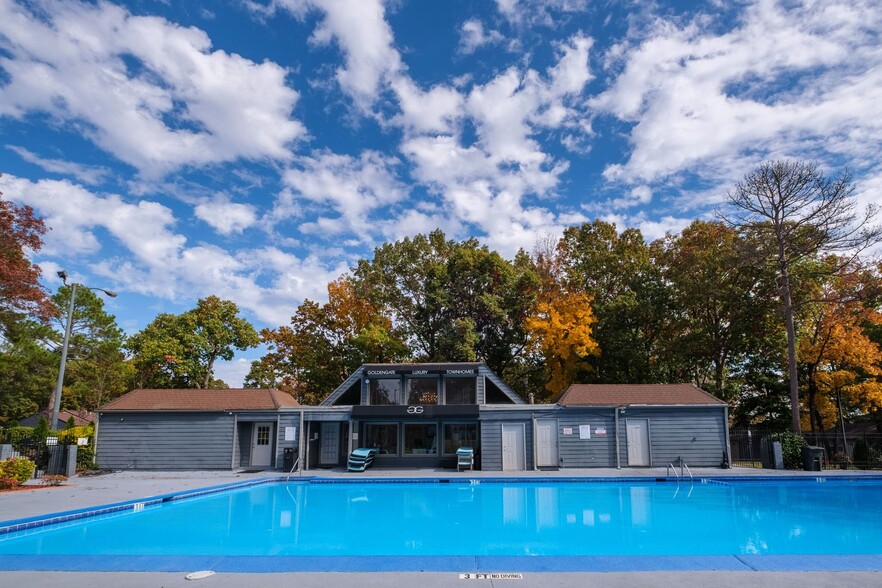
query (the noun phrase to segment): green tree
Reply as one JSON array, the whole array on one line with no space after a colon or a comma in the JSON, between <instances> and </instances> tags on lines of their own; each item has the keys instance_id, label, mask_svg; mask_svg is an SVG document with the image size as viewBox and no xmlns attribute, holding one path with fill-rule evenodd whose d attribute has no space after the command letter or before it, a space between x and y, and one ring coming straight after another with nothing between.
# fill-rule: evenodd
<instances>
[{"instance_id":1,"label":"green tree","mask_svg":"<svg viewBox=\"0 0 882 588\"><path fill-rule=\"evenodd\" d=\"M77 293L71 320L71 333L62 394L62 407L67 408L91 411L126 392L132 375L132 367L126 360L123 350L125 337L114 316L105 311L103 298L87 288L77 288ZM61 316L66 317L70 300L70 286L62 286L53 297L54 304L61 310ZM66 318L56 319L56 327L63 333ZM62 336L59 332L53 344L58 350Z\"/></svg>"},{"instance_id":2,"label":"green tree","mask_svg":"<svg viewBox=\"0 0 882 588\"><path fill-rule=\"evenodd\" d=\"M420 235L377 247L372 260L361 260L353 271L353 279L358 292L389 317L412 351L414 359L421 361L448 361L481 360L502 376L526 354L527 341L524 321L535 305L538 281L527 255L520 254L513 264L473 239L458 242L447 239L442 231L436 230L428 235Z\"/></svg>"},{"instance_id":3,"label":"green tree","mask_svg":"<svg viewBox=\"0 0 882 588\"><path fill-rule=\"evenodd\" d=\"M218 359L231 360L236 350L243 350L257 346L259 342L258 334L247 320L238 316L239 311L236 303L213 296L198 300L197 307L180 315L160 314L145 329L129 338L126 347L131 352L135 373L136 387L149 387L206 388L226 385L214 378L214 365Z\"/></svg>"},{"instance_id":4,"label":"green tree","mask_svg":"<svg viewBox=\"0 0 882 588\"><path fill-rule=\"evenodd\" d=\"M776 279L787 333L787 349L792 432L800 434L799 388L797 366L797 331L791 274L794 266L802 260L826 252L849 251L854 257L880 240L882 228L869 225L877 212L871 207L858 214L853 196L854 189L849 172L845 172L834 178L827 178L816 163L790 160L766 162L748 173L727 197L733 215L727 219L732 226L760 235L763 246L758 252L758 260L772 260L777 273Z\"/></svg>"},{"instance_id":5,"label":"green tree","mask_svg":"<svg viewBox=\"0 0 882 588\"><path fill-rule=\"evenodd\" d=\"M670 319L672 336L668 338L668 354L689 373L693 383L728 401L739 392L740 382L732 377L744 364L746 358L762 344L775 309L774 292L767 287L769 283L763 267L750 263L745 254L746 244L736 230L720 222L695 221L677 235L670 235L655 244L660 250L657 262L661 264L664 279L671 292Z\"/></svg>"},{"instance_id":6,"label":"green tree","mask_svg":"<svg viewBox=\"0 0 882 588\"><path fill-rule=\"evenodd\" d=\"M620 235L614 224L597 220L566 229L558 245L557 252L566 290L570 292L583 292L591 297L596 321L593 336L599 347L599 355L589 355L586 360L591 369L587 376L591 381L606 383L647 383L679 379L660 358L659 349L668 328L669 292L662 279L659 266L653 263L652 252L638 229L626 229Z\"/></svg>"},{"instance_id":7,"label":"green tree","mask_svg":"<svg viewBox=\"0 0 882 588\"><path fill-rule=\"evenodd\" d=\"M5 320L0 321L0 423L8 423L33 415L41 408L47 405L58 373L59 361L58 356L52 352L47 343L55 336L49 325L30 319L22 314L14 313L5 313Z\"/></svg>"}]
</instances>

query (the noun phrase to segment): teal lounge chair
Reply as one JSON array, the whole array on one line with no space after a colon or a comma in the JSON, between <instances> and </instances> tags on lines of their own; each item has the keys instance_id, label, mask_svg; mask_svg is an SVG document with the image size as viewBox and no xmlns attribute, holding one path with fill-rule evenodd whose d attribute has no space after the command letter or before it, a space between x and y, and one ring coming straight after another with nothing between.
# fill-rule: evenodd
<instances>
[{"instance_id":1,"label":"teal lounge chair","mask_svg":"<svg viewBox=\"0 0 882 588\"><path fill-rule=\"evenodd\" d=\"M457 470L460 471L468 466L468 470L473 470L474 462L474 450L470 447L461 447L456 450L457 462Z\"/></svg>"},{"instance_id":2,"label":"teal lounge chair","mask_svg":"<svg viewBox=\"0 0 882 588\"><path fill-rule=\"evenodd\" d=\"M374 457L379 451L375 448L357 448L349 455L347 467L348 471L364 471L372 465Z\"/></svg>"}]
</instances>

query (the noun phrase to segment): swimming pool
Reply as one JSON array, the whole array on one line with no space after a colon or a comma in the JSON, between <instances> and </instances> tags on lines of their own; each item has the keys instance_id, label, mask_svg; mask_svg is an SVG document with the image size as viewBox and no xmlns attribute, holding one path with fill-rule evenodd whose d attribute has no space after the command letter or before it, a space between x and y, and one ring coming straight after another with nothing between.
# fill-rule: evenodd
<instances>
[{"instance_id":1,"label":"swimming pool","mask_svg":"<svg viewBox=\"0 0 882 588\"><path fill-rule=\"evenodd\" d=\"M692 484L642 479L625 481L464 479L362 481L315 479L279 483L275 480L196 496L170 497L121 505L117 511L40 526L45 520L11 522L0 536L0 569L65 569L74 562L91 562L89 569L161 569L178 561L183 569L194 569L195 562L207 562L257 571L297 569L447 569L468 571L482 562L522 569L573 567L591 569L614 562L629 569L724 569L773 565L773 569L829 569L843 569L882 569L882 479L813 478L796 480L701 479ZM9 568L17 558L30 568ZM820 568L799 561L815 561Z\"/></svg>"}]
</instances>

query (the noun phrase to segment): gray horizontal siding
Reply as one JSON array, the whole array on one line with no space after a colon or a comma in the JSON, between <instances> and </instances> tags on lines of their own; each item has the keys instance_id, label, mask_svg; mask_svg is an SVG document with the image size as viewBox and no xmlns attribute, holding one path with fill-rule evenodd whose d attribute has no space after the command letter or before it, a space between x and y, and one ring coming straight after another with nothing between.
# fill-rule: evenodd
<instances>
[{"instance_id":1,"label":"gray horizontal siding","mask_svg":"<svg viewBox=\"0 0 882 588\"><path fill-rule=\"evenodd\" d=\"M594 410L576 411L570 410L562 411L558 417L558 443L561 465L566 468L616 467L615 454L615 427L614 414L612 410L596 409ZM580 439L579 425L590 425L591 436L589 439ZM606 435L598 436L596 432L597 426L606 428ZM563 434L565 427L572 432L568 435Z\"/></svg>"},{"instance_id":2,"label":"gray horizontal siding","mask_svg":"<svg viewBox=\"0 0 882 588\"><path fill-rule=\"evenodd\" d=\"M222 469L231 469L233 454L233 416L228 414L202 413L105 413L99 418L96 461L99 467L110 469L171 470Z\"/></svg>"},{"instance_id":3,"label":"gray horizontal siding","mask_svg":"<svg viewBox=\"0 0 882 588\"><path fill-rule=\"evenodd\" d=\"M664 467L670 463L678 464L681 457L689 467L715 467L721 464L727 445L727 431L724 406L718 407L706 407L637 408L629 407L626 412L620 419L620 427L622 458L622 466L627 465L627 439L625 418L649 418L649 425L651 462L653 467Z\"/></svg>"}]
</instances>

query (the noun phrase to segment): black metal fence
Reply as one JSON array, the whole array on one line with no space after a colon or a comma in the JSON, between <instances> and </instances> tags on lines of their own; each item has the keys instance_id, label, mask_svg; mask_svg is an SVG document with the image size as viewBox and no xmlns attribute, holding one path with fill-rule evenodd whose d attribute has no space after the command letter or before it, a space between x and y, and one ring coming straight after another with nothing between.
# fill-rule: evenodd
<instances>
[{"instance_id":1,"label":"black metal fence","mask_svg":"<svg viewBox=\"0 0 882 588\"><path fill-rule=\"evenodd\" d=\"M42 439L34 437L9 438L0 434L0 443L11 446L12 450L10 457L25 457L36 463L33 478L39 479L48 474L59 474L67 471L69 455L68 447L71 443L51 437L47 439Z\"/></svg>"},{"instance_id":2,"label":"black metal fence","mask_svg":"<svg viewBox=\"0 0 882 588\"><path fill-rule=\"evenodd\" d=\"M824 450L823 468L858 469L882 469L882 433L846 433L844 440L841 432L825 432L815 433L804 431L803 436L808 445L820 447ZM730 429L731 464L743 467L762 467L761 457L763 444L767 438L778 433L777 431L746 429Z\"/></svg>"}]
</instances>

